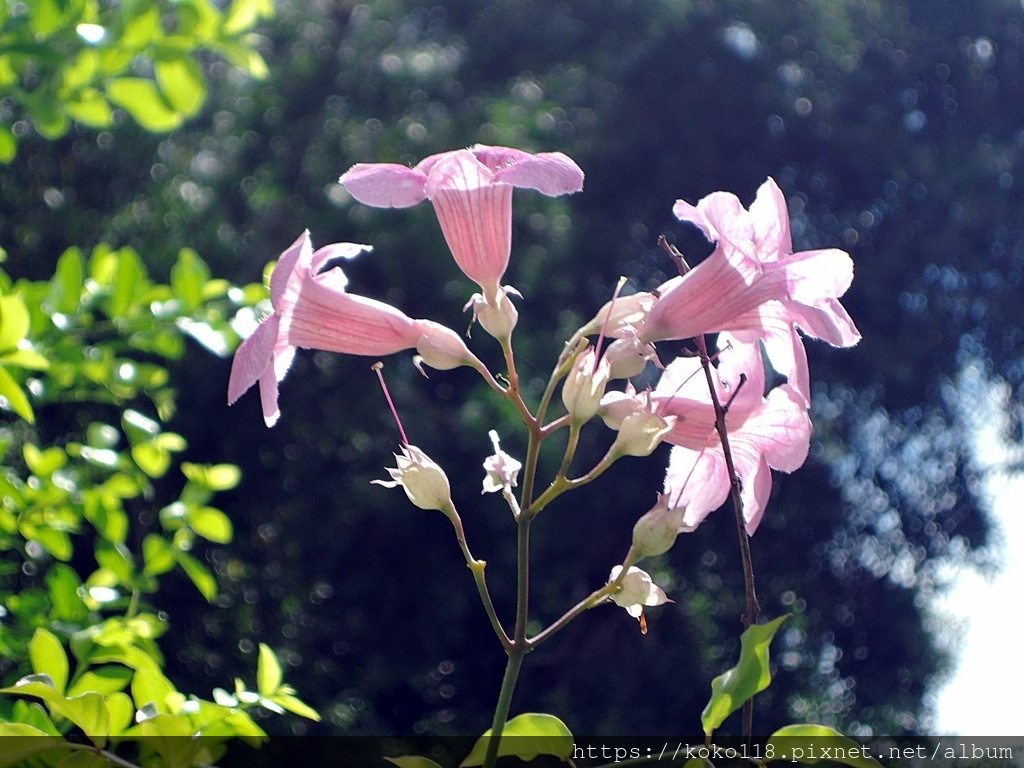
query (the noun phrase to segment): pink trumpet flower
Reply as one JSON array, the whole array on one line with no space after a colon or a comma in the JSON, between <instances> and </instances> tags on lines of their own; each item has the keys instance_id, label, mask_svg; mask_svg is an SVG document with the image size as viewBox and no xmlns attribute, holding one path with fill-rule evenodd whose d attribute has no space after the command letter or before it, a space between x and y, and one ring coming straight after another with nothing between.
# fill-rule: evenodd
<instances>
[{"instance_id":1,"label":"pink trumpet flower","mask_svg":"<svg viewBox=\"0 0 1024 768\"><path fill-rule=\"evenodd\" d=\"M720 402L728 405L726 424L731 454L742 485L741 495L747 532L752 536L761 521L772 487L771 468L791 473L801 466L808 455L811 425L806 408L792 386L783 384L764 396L765 381L759 342L745 343L724 332L719 338L719 366L713 373ZM676 426L664 440L674 443L663 489L672 508L687 507L682 521L682 530L694 530L710 512L724 503L732 487L720 438L715 428L713 407L699 359L679 358L669 366L651 397L652 405L664 416L676 416Z\"/></svg>"},{"instance_id":2,"label":"pink trumpet flower","mask_svg":"<svg viewBox=\"0 0 1024 768\"><path fill-rule=\"evenodd\" d=\"M502 278L508 266L511 248L512 187L532 188L552 197L582 190L583 172L570 158L560 152L531 154L511 148L478 146L429 156L413 168L389 163L358 163L340 177L340 181L358 202L377 207L408 207L427 199L431 201L447 242L457 263L464 273L481 287L486 302L495 306Z\"/></svg>"},{"instance_id":3,"label":"pink trumpet flower","mask_svg":"<svg viewBox=\"0 0 1024 768\"><path fill-rule=\"evenodd\" d=\"M699 201L696 207L678 200L673 210L678 219L695 224L717 246L711 256L684 275L668 281L659 288L659 296L638 334L641 342L688 338L704 333L725 331L746 332L764 340L774 367L788 378L805 405L809 402L806 357L796 329L836 346L853 346L861 336L839 299L851 285L854 267L848 253L834 248L793 253L787 205L779 187L770 177L760 188L748 212L731 193L715 192Z\"/></svg>"},{"instance_id":4,"label":"pink trumpet flower","mask_svg":"<svg viewBox=\"0 0 1024 768\"><path fill-rule=\"evenodd\" d=\"M298 347L360 355L383 356L415 347L427 365L440 369L479 364L456 333L432 321L412 319L388 304L346 292L347 278L338 266L319 272L331 259L352 257L369 250L369 246L337 242L314 251L307 230L280 256L270 282L271 302L274 310L238 348L233 361L228 388L228 403L232 404L258 381L264 416L267 426L273 426L281 415L278 406L278 384L285 377Z\"/></svg>"}]
</instances>

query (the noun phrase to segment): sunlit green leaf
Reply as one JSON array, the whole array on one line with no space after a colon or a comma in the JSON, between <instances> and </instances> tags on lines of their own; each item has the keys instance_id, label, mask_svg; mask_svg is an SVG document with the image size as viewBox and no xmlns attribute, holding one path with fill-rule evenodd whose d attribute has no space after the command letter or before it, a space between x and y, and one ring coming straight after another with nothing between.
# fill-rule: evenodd
<instances>
[{"instance_id":1,"label":"sunlit green leaf","mask_svg":"<svg viewBox=\"0 0 1024 768\"><path fill-rule=\"evenodd\" d=\"M70 126L70 122L62 110L59 102L49 94L43 93L27 105L37 131L45 138L52 140L59 138L65 134Z\"/></svg>"},{"instance_id":2,"label":"sunlit green leaf","mask_svg":"<svg viewBox=\"0 0 1024 768\"><path fill-rule=\"evenodd\" d=\"M272 0L233 0L227 11L223 26L223 32L228 35L236 35L252 28L260 18L269 18L273 16L274 8Z\"/></svg>"},{"instance_id":3,"label":"sunlit green leaf","mask_svg":"<svg viewBox=\"0 0 1024 768\"><path fill-rule=\"evenodd\" d=\"M123 732L133 721L135 710L132 700L128 695L122 692L114 692L105 696L105 701L110 717L110 735L115 736Z\"/></svg>"},{"instance_id":4,"label":"sunlit green leaf","mask_svg":"<svg viewBox=\"0 0 1024 768\"><path fill-rule=\"evenodd\" d=\"M773 756L765 758L765 762L782 761L815 764L823 760L830 763L838 763L858 768L881 768L881 764L870 756L870 750L835 730L826 726L813 724L796 724L786 726L772 734L766 746L765 753Z\"/></svg>"},{"instance_id":5,"label":"sunlit green leaf","mask_svg":"<svg viewBox=\"0 0 1024 768\"><path fill-rule=\"evenodd\" d=\"M224 512L212 507L197 507L189 510L187 517L188 523L197 534L210 541L221 544L228 544L233 538L233 528L230 520Z\"/></svg>"},{"instance_id":6,"label":"sunlit green leaf","mask_svg":"<svg viewBox=\"0 0 1024 768\"><path fill-rule=\"evenodd\" d=\"M4 398L13 411L30 423L35 423L34 413L24 392L20 386L0 364L0 397Z\"/></svg>"},{"instance_id":7,"label":"sunlit green leaf","mask_svg":"<svg viewBox=\"0 0 1024 768\"><path fill-rule=\"evenodd\" d=\"M75 120L89 127L99 129L106 128L113 124L113 112L107 99L95 88L87 88L81 90L74 98L67 100L64 104L64 108L67 114Z\"/></svg>"},{"instance_id":8,"label":"sunlit green leaf","mask_svg":"<svg viewBox=\"0 0 1024 768\"><path fill-rule=\"evenodd\" d=\"M524 713L507 721L501 735L498 751L498 757L514 755L525 761L530 761L542 754L551 755L564 760L572 755L573 747L573 736L565 724L555 716L541 713ZM483 765L491 735L490 728L476 742L469 755L460 764L460 768Z\"/></svg>"},{"instance_id":9,"label":"sunlit green leaf","mask_svg":"<svg viewBox=\"0 0 1024 768\"><path fill-rule=\"evenodd\" d=\"M150 575L159 575L173 569L175 562L174 553L170 545L164 538L157 534L148 534L143 541L144 572Z\"/></svg>"},{"instance_id":10,"label":"sunlit green leaf","mask_svg":"<svg viewBox=\"0 0 1024 768\"><path fill-rule=\"evenodd\" d=\"M120 45L129 48L142 49L150 43L160 30L160 24L159 7L155 4L144 4L139 6L142 10L139 14L129 19L125 23L119 39Z\"/></svg>"},{"instance_id":11,"label":"sunlit green leaf","mask_svg":"<svg viewBox=\"0 0 1024 768\"><path fill-rule=\"evenodd\" d=\"M78 695L89 691L93 691L105 696L123 690L132 678L133 670L124 666L109 664L90 669L78 676L67 692L69 696ZM112 718L115 713L111 712Z\"/></svg>"},{"instance_id":12,"label":"sunlit green leaf","mask_svg":"<svg viewBox=\"0 0 1024 768\"><path fill-rule=\"evenodd\" d=\"M790 615L786 614L768 623L749 627L741 636L740 658L736 666L712 680L712 695L702 714L702 723L705 734L710 734L724 722L726 718L756 694L769 686L771 679L769 664L769 645L777 630Z\"/></svg>"},{"instance_id":13,"label":"sunlit green leaf","mask_svg":"<svg viewBox=\"0 0 1024 768\"><path fill-rule=\"evenodd\" d=\"M187 478L212 491L223 491L235 488L241 479L241 471L236 465L230 464L202 465L189 462L183 462L180 469Z\"/></svg>"},{"instance_id":14,"label":"sunlit green leaf","mask_svg":"<svg viewBox=\"0 0 1024 768\"><path fill-rule=\"evenodd\" d=\"M261 643L259 647L259 654L257 670L257 680L258 690L261 696L271 697L281 685L283 679L280 664L272 649L266 644Z\"/></svg>"},{"instance_id":15,"label":"sunlit green leaf","mask_svg":"<svg viewBox=\"0 0 1024 768\"><path fill-rule=\"evenodd\" d=\"M272 701L279 705L284 709L295 714L317 722L321 720L319 713L311 707L292 695L279 693L268 698Z\"/></svg>"},{"instance_id":16,"label":"sunlit green leaf","mask_svg":"<svg viewBox=\"0 0 1024 768\"><path fill-rule=\"evenodd\" d=\"M47 370L50 365L49 360L40 353L28 348L20 348L3 354L0 360L3 365L16 367L39 371Z\"/></svg>"},{"instance_id":17,"label":"sunlit green leaf","mask_svg":"<svg viewBox=\"0 0 1024 768\"><path fill-rule=\"evenodd\" d=\"M81 583L74 569L66 565L59 563L51 567L46 575L46 582L52 606L51 615L54 620L75 623L80 621L87 616L88 610L78 593Z\"/></svg>"},{"instance_id":18,"label":"sunlit green leaf","mask_svg":"<svg viewBox=\"0 0 1024 768\"><path fill-rule=\"evenodd\" d=\"M384 757L385 760L401 768L442 768L439 764L432 760L422 756L402 756L398 757Z\"/></svg>"},{"instance_id":19,"label":"sunlit green leaf","mask_svg":"<svg viewBox=\"0 0 1024 768\"><path fill-rule=\"evenodd\" d=\"M29 313L21 296L15 294L11 295L0 296L0 352L15 349L21 340L25 338L29 327Z\"/></svg>"},{"instance_id":20,"label":"sunlit green leaf","mask_svg":"<svg viewBox=\"0 0 1024 768\"><path fill-rule=\"evenodd\" d=\"M177 692L174 686L158 669L154 668L138 669L132 679L131 690L137 708L141 708L147 704L153 704L159 713L169 713L168 703L168 697Z\"/></svg>"},{"instance_id":21,"label":"sunlit green leaf","mask_svg":"<svg viewBox=\"0 0 1024 768\"><path fill-rule=\"evenodd\" d=\"M177 260L171 270L171 287L186 309L193 309L203 302L203 287L210 278L209 268L192 249L181 249Z\"/></svg>"},{"instance_id":22,"label":"sunlit green leaf","mask_svg":"<svg viewBox=\"0 0 1024 768\"><path fill-rule=\"evenodd\" d=\"M210 602L216 597L218 589L216 579L208 569L192 556L180 551L175 551L175 557L189 578L205 598Z\"/></svg>"},{"instance_id":23,"label":"sunlit green leaf","mask_svg":"<svg viewBox=\"0 0 1024 768\"><path fill-rule=\"evenodd\" d=\"M0 125L0 163L7 164L13 161L17 154L17 140L13 132L5 125Z\"/></svg>"},{"instance_id":24,"label":"sunlit green leaf","mask_svg":"<svg viewBox=\"0 0 1024 768\"><path fill-rule=\"evenodd\" d=\"M130 314L143 281L146 276L146 271L137 253L129 248L122 248L117 253L116 269L110 306L111 315L114 319L124 317Z\"/></svg>"},{"instance_id":25,"label":"sunlit green leaf","mask_svg":"<svg viewBox=\"0 0 1024 768\"><path fill-rule=\"evenodd\" d=\"M124 109L143 127L154 132L167 132L180 126L184 117L172 107L154 82L146 79L125 77L112 79L106 83L107 95L111 102Z\"/></svg>"},{"instance_id":26,"label":"sunlit green leaf","mask_svg":"<svg viewBox=\"0 0 1024 768\"><path fill-rule=\"evenodd\" d=\"M36 0L32 5L32 11L29 15L29 25L36 38L45 39L61 28L63 20L62 4L55 0Z\"/></svg>"},{"instance_id":27,"label":"sunlit green leaf","mask_svg":"<svg viewBox=\"0 0 1024 768\"><path fill-rule=\"evenodd\" d=\"M33 537L42 547L54 557L60 561L67 562L71 557L73 553L73 544L70 538L66 532L53 529L40 527L34 532Z\"/></svg>"},{"instance_id":28,"label":"sunlit green leaf","mask_svg":"<svg viewBox=\"0 0 1024 768\"><path fill-rule=\"evenodd\" d=\"M48 674L57 692L63 693L66 687L69 673L69 662L62 643L50 632L44 628L37 628L28 646L29 655L33 671L37 673Z\"/></svg>"},{"instance_id":29,"label":"sunlit green leaf","mask_svg":"<svg viewBox=\"0 0 1024 768\"><path fill-rule=\"evenodd\" d=\"M64 739L50 735L45 732L26 724L14 722L15 723L0 723L0 737L3 741L3 748L0 754L0 767L22 764L25 760L57 748L66 743Z\"/></svg>"},{"instance_id":30,"label":"sunlit green leaf","mask_svg":"<svg viewBox=\"0 0 1024 768\"><path fill-rule=\"evenodd\" d=\"M187 117L193 116L201 107L206 95L205 79L198 64L190 58L183 57L178 59L157 61L155 65L155 75L161 91L173 109Z\"/></svg>"},{"instance_id":31,"label":"sunlit green leaf","mask_svg":"<svg viewBox=\"0 0 1024 768\"><path fill-rule=\"evenodd\" d=\"M48 478L57 470L65 466L67 462L67 455L61 448L54 446L42 451L36 446L27 442L23 447L23 454L27 465L34 474L41 478Z\"/></svg>"}]
</instances>

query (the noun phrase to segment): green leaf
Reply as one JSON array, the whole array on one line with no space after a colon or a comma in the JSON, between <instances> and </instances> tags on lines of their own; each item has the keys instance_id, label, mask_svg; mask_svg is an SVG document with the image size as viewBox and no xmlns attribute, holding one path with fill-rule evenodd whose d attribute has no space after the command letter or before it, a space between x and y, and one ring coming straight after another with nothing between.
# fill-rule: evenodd
<instances>
[{"instance_id":1,"label":"green leaf","mask_svg":"<svg viewBox=\"0 0 1024 768\"><path fill-rule=\"evenodd\" d=\"M143 542L142 548L144 560L144 573L155 576L165 573L173 569L175 562L174 552L169 543L160 535L151 533L147 535Z\"/></svg>"},{"instance_id":2,"label":"green leaf","mask_svg":"<svg viewBox=\"0 0 1024 768\"><path fill-rule=\"evenodd\" d=\"M125 22L124 27L119 39L121 45L130 48L142 49L148 45L160 29L160 10L156 4L145 4L140 7L145 8L142 13Z\"/></svg>"},{"instance_id":3,"label":"green leaf","mask_svg":"<svg viewBox=\"0 0 1024 768\"><path fill-rule=\"evenodd\" d=\"M398 757L384 757L385 760L401 768L442 768L439 764L428 758L421 756L402 756Z\"/></svg>"},{"instance_id":4,"label":"green leaf","mask_svg":"<svg viewBox=\"0 0 1024 768\"><path fill-rule=\"evenodd\" d=\"M321 718L318 712L293 695L279 693L268 698L287 711L316 722L320 722Z\"/></svg>"},{"instance_id":5,"label":"green leaf","mask_svg":"<svg viewBox=\"0 0 1024 768\"><path fill-rule=\"evenodd\" d=\"M13 411L31 424L35 423L34 413L24 392L20 386L11 376L1 364L0 367L0 397L4 398Z\"/></svg>"},{"instance_id":6,"label":"green leaf","mask_svg":"<svg viewBox=\"0 0 1024 768\"><path fill-rule=\"evenodd\" d=\"M235 488L241 479L241 471L236 465L230 464L202 465L189 462L183 462L180 469L187 478L211 491L223 491Z\"/></svg>"},{"instance_id":7,"label":"green leaf","mask_svg":"<svg viewBox=\"0 0 1024 768\"><path fill-rule=\"evenodd\" d=\"M175 295L188 311L202 304L204 284L211 278L209 268L193 250L186 248L180 251L176 262L171 269L171 287Z\"/></svg>"},{"instance_id":8,"label":"green leaf","mask_svg":"<svg viewBox=\"0 0 1024 768\"><path fill-rule=\"evenodd\" d=\"M47 682L50 678L45 675L31 675L20 680L13 686L0 689L0 693L34 696L43 700L53 714L61 716L77 725L97 746L103 746L106 742L106 735L109 730L109 713L101 695L92 691L75 697L65 697Z\"/></svg>"},{"instance_id":9,"label":"green leaf","mask_svg":"<svg viewBox=\"0 0 1024 768\"><path fill-rule=\"evenodd\" d=\"M134 307L137 295L142 287L142 283L146 276L146 271L137 253L129 248L122 248L116 254L116 270L114 275L113 290L110 307L112 319L118 319L129 315Z\"/></svg>"},{"instance_id":10,"label":"green leaf","mask_svg":"<svg viewBox=\"0 0 1024 768\"><path fill-rule=\"evenodd\" d=\"M145 669L138 669L133 677L131 687L132 694L137 709L141 709L148 704L152 704L159 713L169 713L168 698L177 692L174 686L156 667Z\"/></svg>"},{"instance_id":11,"label":"green leaf","mask_svg":"<svg viewBox=\"0 0 1024 768\"><path fill-rule=\"evenodd\" d=\"M157 61L155 65L155 76L160 89L173 109L186 117L191 117L197 113L205 100L206 92L205 78L199 65L190 58L183 57L178 59Z\"/></svg>"},{"instance_id":12,"label":"green leaf","mask_svg":"<svg viewBox=\"0 0 1024 768\"><path fill-rule=\"evenodd\" d=\"M133 670L126 666L107 664L87 671L78 676L67 692L72 697L89 691L93 691L105 696L121 691L128 685L133 675ZM114 717L114 713L111 709L111 716Z\"/></svg>"},{"instance_id":13,"label":"green leaf","mask_svg":"<svg viewBox=\"0 0 1024 768\"><path fill-rule=\"evenodd\" d=\"M20 295L0 296L0 351L14 350L28 332L30 319L28 310L23 299Z\"/></svg>"},{"instance_id":14,"label":"green leaf","mask_svg":"<svg viewBox=\"0 0 1024 768\"><path fill-rule=\"evenodd\" d=\"M41 371L49 369L50 361L40 353L32 349L25 348L21 348L5 353L0 359L0 363L9 366Z\"/></svg>"},{"instance_id":15,"label":"green leaf","mask_svg":"<svg viewBox=\"0 0 1024 768\"><path fill-rule=\"evenodd\" d=\"M179 564L202 595L209 601L216 597L218 590L216 579L209 570L193 557L182 551L175 551L175 557Z\"/></svg>"},{"instance_id":16,"label":"green leaf","mask_svg":"<svg viewBox=\"0 0 1024 768\"><path fill-rule=\"evenodd\" d=\"M0 163L7 164L11 163L17 155L17 139L12 131L5 125L0 125Z\"/></svg>"},{"instance_id":17,"label":"green leaf","mask_svg":"<svg viewBox=\"0 0 1024 768\"><path fill-rule=\"evenodd\" d=\"M50 735L29 725L16 723L0 723L0 737L3 741L3 748L0 754L0 767L22 764L26 760L34 756L60 747L66 743L64 739Z\"/></svg>"},{"instance_id":18,"label":"green leaf","mask_svg":"<svg viewBox=\"0 0 1024 768\"><path fill-rule=\"evenodd\" d=\"M786 614L766 624L752 626L742 633L740 659L736 666L712 680L712 695L702 714L702 723L705 734L709 736L730 715L756 694L769 686L771 679L769 665L769 645L777 630L790 615Z\"/></svg>"},{"instance_id":19,"label":"green leaf","mask_svg":"<svg viewBox=\"0 0 1024 768\"><path fill-rule=\"evenodd\" d=\"M42 451L36 446L27 442L23 447L23 454L27 465L34 475L40 478L49 478L53 472L67 465L67 454L60 448L55 446Z\"/></svg>"},{"instance_id":20,"label":"green leaf","mask_svg":"<svg viewBox=\"0 0 1024 768\"><path fill-rule=\"evenodd\" d=\"M63 106L66 113L75 120L89 127L99 129L109 127L113 122L113 112L106 98L95 88L87 88L81 90L74 98L66 101Z\"/></svg>"},{"instance_id":21,"label":"green leaf","mask_svg":"<svg viewBox=\"0 0 1024 768\"><path fill-rule=\"evenodd\" d=\"M154 420L133 409L125 410L122 416L122 426L131 445L147 442L160 433L160 424Z\"/></svg>"},{"instance_id":22,"label":"green leaf","mask_svg":"<svg viewBox=\"0 0 1024 768\"><path fill-rule=\"evenodd\" d=\"M114 736L120 734L130 726L133 720L135 709L132 700L128 695L118 691L108 694L105 698L105 702L110 715L110 735Z\"/></svg>"},{"instance_id":23,"label":"green leaf","mask_svg":"<svg viewBox=\"0 0 1024 768\"><path fill-rule=\"evenodd\" d=\"M564 760L573 754L573 736L565 724L554 716L541 713L524 713L507 721L501 735L498 750L498 757L515 755L525 761L530 761L542 754L552 755ZM488 729L476 742L470 754L460 764L460 768L483 765L492 731Z\"/></svg>"},{"instance_id":24,"label":"green leaf","mask_svg":"<svg viewBox=\"0 0 1024 768\"><path fill-rule=\"evenodd\" d=\"M183 116L173 108L154 82L145 79L127 77L111 79L106 84L107 95L111 102L123 108L144 128L152 132L161 133L179 128L183 121Z\"/></svg>"},{"instance_id":25,"label":"green leaf","mask_svg":"<svg viewBox=\"0 0 1024 768\"><path fill-rule=\"evenodd\" d=\"M88 610L78 592L81 582L76 572L71 567L64 564L59 563L52 566L46 574L46 583L52 605L50 616L53 620L71 623L77 623L88 617Z\"/></svg>"},{"instance_id":26,"label":"green leaf","mask_svg":"<svg viewBox=\"0 0 1024 768\"><path fill-rule=\"evenodd\" d=\"M223 26L223 33L233 36L249 30L255 25L260 18L271 18L275 12L272 0L233 0L227 11Z\"/></svg>"},{"instance_id":27,"label":"green leaf","mask_svg":"<svg viewBox=\"0 0 1024 768\"><path fill-rule=\"evenodd\" d=\"M764 758L765 762L782 761L815 764L822 760L848 765L854 768L881 768L881 764L870 756L870 750L829 727L815 724L793 724L782 728L774 733L769 739L765 748L765 755L773 755Z\"/></svg>"},{"instance_id":28,"label":"green leaf","mask_svg":"<svg viewBox=\"0 0 1024 768\"><path fill-rule=\"evenodd\" d=\"M189 509L187 516L188 523L197 534L210 541L221 544L227 544L232 540L233 534L232 524L228 516L221 510L211 507L196 507Z\"/></svg>"},{"instance_id":29,"label":"green leaf","mask_svg":"<svg viewBox=\"0 0 1024 768\"><path fill-rule=\"evenodd\" d=\"M258 691L261 696L272 697L279 689L283 680L282 671L278 660L274 652L268 645L261 643L259 647L259 654L257 670L257 681Z\"/></svg>"},{"instance_id":30,"label":"green leaf","mask_svg":"<svg viewBox=\"0 0 1024 768\"><path fill-rule=\"evenodd\" d=\"M67 684L69 672L69 662L62 643L54 635L44 628L39 627L35 632L28 645L29 656L33 671L42 674L47 674L53 682L55 690L60 693L64 692Z\"/></svg>"},{"instance_id":31,"label":"green leaf","mask_svg":"<svg viewBox=\"0 0 1024 768\"><path fill-rule=\"evenodd\" d=\"M32 538L40 544L43 548L57 559L64 562L68 561L73 553L73 545L69 536L66 532L57 530L50 528L37 528Z\"/></svg>"},{"instance_id":32,"label":"green leaf","mask_svg":"<svg viewBox=\"0 0 1024 768\"><path fill-rule=\"evenodd\" d=\"M151 442L132 446L131 454L134 461L145 474L152 478L159 478L164 476L170 467L171 459L169 452L160 448Z\"/></svg>"}]
</instances>

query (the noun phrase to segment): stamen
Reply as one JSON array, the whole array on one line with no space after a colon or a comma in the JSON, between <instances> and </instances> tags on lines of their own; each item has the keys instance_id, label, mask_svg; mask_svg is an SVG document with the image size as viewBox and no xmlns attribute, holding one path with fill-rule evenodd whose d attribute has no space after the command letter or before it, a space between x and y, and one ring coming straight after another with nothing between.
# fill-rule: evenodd
<instances>
[{"instance_id":1,"label":"stamen","mask_svg":"<svg viewBox=\"0 0 1024 768\"><path fill-rule=\"evenodd\" d=\"M399 417L395 406L390 395L382 374L383 363L378 361L370 368L376 372L380 382L384 395L398 427L401 437L403 445L408 446L409 442Z\"/></svg>"},{"instance_id":2,"label":"stamen","mask_svg":"<svg viewBox=\"0 0 1024 768\"><path fill-rule=\"evenodd\" d=\"M620 276L609 305L609 309L601 329L595 350L595 354L592 375L596 375L597 371L601 348L614 307L615 302L627 281L626 276Z\"/></svg>"}]
</instances>

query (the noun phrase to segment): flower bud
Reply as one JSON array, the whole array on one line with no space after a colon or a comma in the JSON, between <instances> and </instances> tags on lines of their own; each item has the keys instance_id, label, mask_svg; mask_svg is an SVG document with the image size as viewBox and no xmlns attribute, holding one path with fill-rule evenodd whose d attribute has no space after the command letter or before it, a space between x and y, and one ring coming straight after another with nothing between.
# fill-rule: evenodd
<instances>
[{"instance_id":1,"label":"flower bud","mask_svg":"<svg viewBox=\"0 0 1024 768\"><path fill-rule=\"evenodd\" d=\"M401 454L395 454L397 468L387 468L392 480L374 480L373 483L388 487L401 486L412 503L421 509L442 511L450 517L455 514L451 496L449 482L443 470L420 449L412 445L404 445Z\"/></svg>"},{"instance_id":2,"label":"flower bud","mask_svg":"<svg viewBox=\"0 0 1024 768\"><path fill-rule=\"evenodd\" d=\"M630 378L639 374L643 371L649 361L657 357L653 345L640 342L635 336L628 336L616 340L610 344L603 355L609 362L611 370L610 379L617 379Z\"/></svg>"},{"instance_id":3,"label":"flower bud","mask_svg":"<svg viewBox=\"0 0 1024 768\"><path fill-rule=\"evenodd\" d=\"M609 451L616 454L641 457L650 455L670 431L675 422L675 416L663 417L646 408L634 412L625 417L620 425L617 437Z\"/></svg>"},{"instance_id":4,"label":"flower bud","mask_svg":"<svg viewBox=\"0 0 1024 768\"><path fill-rule=\"evenodd\" d=\"M618 338L622 336L626 328L640 329L655 301L655 295L646 291L622 297L618 297L606 303L593 319L580 329L581 335L588 336L600 333L604 327L606 335Z\"/></svg>"},{"instance_id":5,"label":"flower bud","mask_svg":"<svg viewBox=\"0 0 1024 768\"><path fill-rule=\"evenodd\" d=\"M427 365L438 370L447 370L465 365L473 366L476 362L476 358L470 351L460 336L454 331L438 323L427 320L418 320L417 324L422 333L416 347L418 354L417 361L421 361Z\"/></svg>"},{"instance_id":6,"label":"flower bud","mask_svg":"<svg viewBox=\"0 0 1024 768\"><path fill-rule=\"evenodd\" d=\"M683 519L686 507L671 508L668 495L659 494L657 503L637 521L633 529L632 551L637 561L646 557L651 557L663 554L672 547L679 533L684 530Z\"/></svg>"},{"instance_id":7,"label":"flower bud","mask_svg":"<svg viewBox=\"0 0 1024 768\"><path fill-rule=\"evenodd\" d=\"M518 312L509 298L508 293L520 295L515 289L508 286L499 289L493 301L488 301L483 294L474 294L463 310L473 308L473 320L478 322L491 336L499 340L508 340L518 321Z\"/></svg>"},{"instance_id":8,"label":"flower bud","mask_svg":"<svg viewBox=\"0 0 1024 768\"><path fill-rule=\"evenodd\" d=\"M562 399L572 421L577 424L585 423L597 414L609 380L610 368L608 361L602 356L595 366L596 349L591 348L579 356L574 367L567 376L562 386Z\"/></svg>"}]
</instances>

